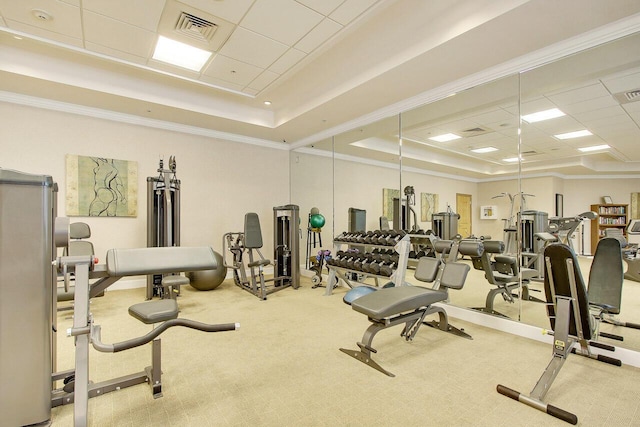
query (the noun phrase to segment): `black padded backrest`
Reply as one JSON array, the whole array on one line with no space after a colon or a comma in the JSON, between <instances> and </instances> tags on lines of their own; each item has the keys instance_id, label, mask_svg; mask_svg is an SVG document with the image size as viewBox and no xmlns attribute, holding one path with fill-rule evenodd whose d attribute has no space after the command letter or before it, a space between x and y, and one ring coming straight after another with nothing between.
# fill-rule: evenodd
<instances>
[{"instance_id":1,"label":"black padded backrest","mask_svg":"<svg viewBox=\"0 0 640 427\"><path fill-rule=\"evenodd\" d=\"M244 232L244 244L246 248L251 249L257 249L262 248L263 244L260 224L258 215L255 213L248 213L245 215Z\"/></svg>"},{"instance_id":2,"label":"black padded backrest","mask_svg":"<svg viewBox=\"0 0 640 427\"><path fill-rule=\"evenodd\" d=\"M447 263L442 276L440 285L447 288L454 289L461 289L464 285L466 278L470 268L467 264L455 262Z\"/></svg>"},{"instance_id":3,"label":"black padded backrest","mask_svg":"<svg viewBox=\"0 0 640 427\"><path fill-rule=\"evenodd\" d=\"M611 307L606 310L613 314L620 314L622 289L624 277L621 244L616 238L605 237L598 242L595 254L593 259L589 276L588 291L589 302L599 305L604 304Z\"/></svg>"},{"instance_id":4,"label":"black padded backrest","mask_svg":"<svg viewBox=\"0 0 640 427\"><path fill-rule=\"evenodd\" d=\"M579 267L576 255L571 248L564 244L555 243L546 247L544 253L545 262L544 267L544 284L547 302L547 312L549 316L552 329L555 329L555 303L550 285L550 278L553 278L554 290L556 296L565 296L575 298L580 316L583 333L583 337L587 340L591 339L592 332L586 287ZM575 278L577 295L572 296L569 278L569 272L566 261L569 259L573 261L573 271ZM569 335L577 336L576 320L572 309L570 314ZM546 262L549 259L551 266L550 272Z\"/></svg>"},{"instance_id":5,"label":"black padded backrest","mask_svg":"<svg viewBox=\"0 0 640 427\"><path fill-rule=\"evenodd\" d=\"M441 260L435 258L429 257L421 257L418 262L414 275L417 280L424 282L432 282L436 279L440 264L441 264Z\"/></svg>"}]
</instances>

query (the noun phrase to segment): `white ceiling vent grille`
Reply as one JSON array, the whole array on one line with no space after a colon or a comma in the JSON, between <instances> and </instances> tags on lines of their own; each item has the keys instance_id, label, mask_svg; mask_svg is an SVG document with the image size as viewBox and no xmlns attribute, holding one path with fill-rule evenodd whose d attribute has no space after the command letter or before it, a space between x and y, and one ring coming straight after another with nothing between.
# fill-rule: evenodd
<instances>
[{"instance_id":1,"label":"white ceiling vent grille","mask_svg":"<svg viewBox=\"0 0 640 427\"><path fill-rule=\"evenodd\" d=\"M638 90L635 90L627 92L624 93L625 98L630 102L636 101L640 99L640 89L636 89Z\"/></svg>"},{"instance_id":2,"label":"white ceiling vent grille","mask_svg":"<svg viewBox=\"0 0 640 427\"><path fill-rule=\"evenodd\" d=\"M179 17L175 29L175 31L183 35L201 42L207 42L211 41L218 27L215 23L206 20L185 12L182 12Z\"/></svg>"},{"instance_id":3,"label":"white ceiling vent grille","mask_svg":"<svg viewBox=\"0 0 640 427\"><path fill-rule=\"evenodd\" d=\"M219 17L175 0L166 0L165 6L158 27L158 33L163 36L196 47L213 52L217 52L227 40L235 28L234 24Z\"/></svg>"},{"instance_id":4,"label":"white ceiling vent grille","mask_svg":"<svg viewBox=\"0 0 640 427\"><path fill-rule=\"evenodd\" d=\"M640 101L640 89L636 89L632 90L618 93L613 96L622 104L626 104L627 103Z\"/></svg>"},{"instance_id":5,"label":"white ceiling vent grille","mask_svg":"<svg viewBox=\"0 0 640 427\"><path fill-rule=\"evenodd\" d=\"M467 129L461 131L464 137L471 137L480 135L492 132L491 130L486 128L480 127L476 127Z\"/></svg>"}]
</instances>

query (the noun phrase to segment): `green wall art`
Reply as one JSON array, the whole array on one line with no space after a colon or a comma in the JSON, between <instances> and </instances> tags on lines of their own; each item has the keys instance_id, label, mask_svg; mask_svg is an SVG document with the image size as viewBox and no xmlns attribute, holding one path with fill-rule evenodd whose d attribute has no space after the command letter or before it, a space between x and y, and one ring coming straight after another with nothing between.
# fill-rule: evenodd
<instances>
[{"instance_id":1,"label":"green wall art","mask_svg":"<svg viewBox=\"0 0 640 427\"><path fill-rule=\"evenodd\" d=\"M137 162L99 157L72 155L67 154L66 159L66 216L72 216L129 217L137 217L137 191L138 173Z\"/></svg>"}]
</instances>

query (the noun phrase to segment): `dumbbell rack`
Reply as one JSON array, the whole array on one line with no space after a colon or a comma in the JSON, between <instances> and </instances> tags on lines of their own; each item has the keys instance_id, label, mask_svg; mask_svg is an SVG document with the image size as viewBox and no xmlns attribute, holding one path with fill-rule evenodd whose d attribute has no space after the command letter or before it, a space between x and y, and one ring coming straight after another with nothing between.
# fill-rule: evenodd
<instances>
[{"instance_id":1,"label":"dumbbell rack","mask_svg":"<svg viewBox=\"0 0 640 427\"><path fill-rule=\"evenodd\" d=\"M411 246L421 247L422 246L429 246L433 247L433 240L438 238L433 235L419 234L408 234L410 240ZM408 258L408 267L412 268L416 268L419 260L418 258Z\"/></svg>"},{"instance_id":2,"label":"dumbbell rack","mask_svg":"<svg viewBox=\"0 0 640 427\"><path fill-rule=\"evenodd\" d=\"M345 273L354 273L369 278L373 278L378 287L378 279L382 279L392 281L396 286L405 285L405 276L407 268L408 257L410 249L410 239L409 235L405 235L402 239L397 242L393 248L399 254L398 262L398 266L391 276L387 276L369 273L354 269L332 265L327 265L329 271L328 284L325 291L325 296L332 295L333 287L333 283L340 284L340 279L350 288L354 288L352 282L347 278ZM333 240L335 254L343 245L363 247L367 249L381 248L390 249L389 245L379 245L363 243L346 242Z\"/></svg>"}]
</instances>

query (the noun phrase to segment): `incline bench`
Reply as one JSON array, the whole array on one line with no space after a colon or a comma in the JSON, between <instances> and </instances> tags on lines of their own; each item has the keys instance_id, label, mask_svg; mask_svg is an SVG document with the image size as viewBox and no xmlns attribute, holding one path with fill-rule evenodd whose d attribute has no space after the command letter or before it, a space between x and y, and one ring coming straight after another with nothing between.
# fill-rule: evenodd
<instances>
[{"instance_id":1,"label":"incline bench","mask_svg":"<svg viewBox=\"0 0 640 427\"><path fill-rule=\"evenodd\" d=\"M462 289L470 267L464 263L452 262L444 262L441 258L421 257L415 272L415 278L422 282L434 283L431 288L407 285L373 290L360 297L352 299L350 293L362 293L361 288L355 288L344 296L345 303L351 301L352 310L365 314L372 323L365 332L361 342L356 343L361 350L339 349L343 352L391 377L396 376L373 361L371 353L377 352L372 346L373 337L382 330L400 324L406 324L401 334L407 341L412 340L422 324L470 339L471 336L449 324L445 309L434 304L448 300L448 289ZM455 243L460 254L477 256L483 252L483 246L481 242L464 241ZM424 322L425 317L436 312L439 316L439 321Z\"/></svg>"}]
</instances>

